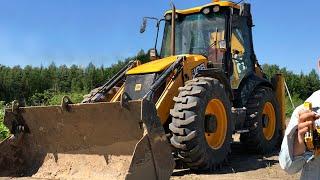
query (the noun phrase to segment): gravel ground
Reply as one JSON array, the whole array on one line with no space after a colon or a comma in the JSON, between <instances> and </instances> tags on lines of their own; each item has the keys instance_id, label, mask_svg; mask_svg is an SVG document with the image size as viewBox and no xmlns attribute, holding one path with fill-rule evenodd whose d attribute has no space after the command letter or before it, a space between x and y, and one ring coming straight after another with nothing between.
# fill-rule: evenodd
<instances>
[{"instance_id":1,"label":"gravel ground","mask_svg":"<svg viewBox=\"0 0 320 180\"><path fill-rule=\"evenodd\" d=\"M280 166L278 160L278 152L263 156L246 152L244 147L239 143L235 142L232 146L232 153L229 159L229 163L226 164L214 172L206 174L194 174L188 170L175 170L175 171L170 179L177 180L181 180L186 179L197 180L199 179L204 180L208 179L231 180L267 180L271 179L292 180L299 179L301 173L290 175L283 171ZM237 139L237 137L234 138Z\"/></svg>"}]
</instances>

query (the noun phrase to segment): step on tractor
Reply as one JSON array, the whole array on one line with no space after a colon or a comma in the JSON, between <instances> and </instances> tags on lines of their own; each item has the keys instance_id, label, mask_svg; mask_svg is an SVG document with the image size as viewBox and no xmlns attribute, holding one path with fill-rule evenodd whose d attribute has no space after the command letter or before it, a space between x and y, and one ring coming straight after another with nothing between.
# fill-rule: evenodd
<instances>
[{"instance_id":1,"label":"step on tractor","mask_svg":"<svg viewBox=\"0 0 320 180\"><path fill-rule=\"evenodd\" d=\"M164 24L162 44L158 54L156 47L150 50L150 61L141 65L139 60L131 61L102 86L90 92L81 103L75 104L66 95L59 106L23 107L18 101L14 101L11 108L5 110L5 124L10 130L12 135L0 144L0 176L11 177L60 178L150 179L169 179L176 165L198 172L209 171L224 163L231 151L232 135L238 133L244 148L264 154L272 151L279 145L285 128L284 91L284 79L281 74L276 74L270 81L263 72L258 62L253 48L252 31L253 24L250 4L246 3L239 4L227 1L214 1L209 4L179 11L173 4L172 9L166 12L163 19L144 17L140 32L145 32L148 19L157 19L158 35L160 24Z\"/></svg>"}]
</instances>

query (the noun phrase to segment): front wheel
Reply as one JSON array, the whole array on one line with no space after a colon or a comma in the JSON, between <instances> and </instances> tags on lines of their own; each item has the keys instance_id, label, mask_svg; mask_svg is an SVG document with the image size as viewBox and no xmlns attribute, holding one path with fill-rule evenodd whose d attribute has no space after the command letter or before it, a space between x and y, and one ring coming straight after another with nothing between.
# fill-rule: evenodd
<instances>
[{"instance_id":1,"label":"front wheel","mask_svg":"<svg viewBox=\"0 0 320 180\"><path fill-rule=\"evenodd\" d=\"M230 145L232 137L233 128L233 124L231 120L231 105L224 87L217 79L205 77L200 77L192 80L188 81L184 87L180 88L180 92L178 97L174 98L175 104L174 108L170 112L172 116L172 122L169 127L173 134L170 140L184 166L191 169L196 170L206 171L217 165L223 164L231 150L230 149Z\"/></svg>"}]
</instances>

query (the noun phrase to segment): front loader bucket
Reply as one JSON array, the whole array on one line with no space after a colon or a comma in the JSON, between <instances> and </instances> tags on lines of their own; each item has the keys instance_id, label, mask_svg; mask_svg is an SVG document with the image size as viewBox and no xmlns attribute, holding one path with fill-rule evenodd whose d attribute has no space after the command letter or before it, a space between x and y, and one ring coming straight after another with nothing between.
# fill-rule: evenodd
<instances>
[{"instance_id":1,"label":"front loader bucket","mask_svg":"<svg viewBox=\"0 0 320 180\"><path fill-rule=\"evenodd\" d=\"M71 178L92 179L169 179L174 167L174 162L168 142L162 126L159 120L154 104L145 100L129 101L124 108L119 102L113 103L77 104L63 108L62 106L32 107L19 108L19 116L14 110L6 109L5 116L5 124L14 132L21 127L16 125L17 118L24 122L24 133L19 133L3 141L0 145L0 177L26 177L58 179L67 179Z\"/></svg>"}]
</instances>

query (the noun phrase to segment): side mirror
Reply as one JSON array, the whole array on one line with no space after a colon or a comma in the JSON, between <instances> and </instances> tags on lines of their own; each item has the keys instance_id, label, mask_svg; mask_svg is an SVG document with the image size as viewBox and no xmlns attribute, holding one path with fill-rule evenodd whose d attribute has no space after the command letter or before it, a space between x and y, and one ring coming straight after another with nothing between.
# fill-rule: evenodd
<instances>
[{"instance_id":1,"label":"side mirror","mask_svg":"<svg viewBox=\"0 0 320 180\"><path fill-rule=\"evenodd\" d=\"M158 59L158 57L157 50L153 48L149 50L149 56L150 60L153 60L151 61Z\"/></svg>"},{"instance_id":2,"label":"side mirror","mask_svg":"<svg viewBox=\"0 0 320 180\"><path fill-rule=\"evenodd\" d=\"M144 33L145 32L147 23L147 19L145 18L143 18L143 21L141 25L140 32L140 33Z\"/></svg>"}]
</instances>

